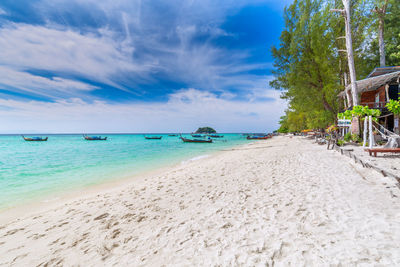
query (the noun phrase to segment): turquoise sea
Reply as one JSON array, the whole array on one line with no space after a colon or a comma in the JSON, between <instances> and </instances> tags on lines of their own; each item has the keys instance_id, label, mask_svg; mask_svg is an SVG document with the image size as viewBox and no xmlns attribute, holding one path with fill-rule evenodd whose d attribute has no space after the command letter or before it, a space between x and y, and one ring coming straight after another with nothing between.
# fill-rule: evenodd
<instances>
[{"instance_id":1,"label":"turquoise sea","mask_svg":"<svg viewBox=\"0 0 400 267\"><path fill-rule=\"evenodd\" d=\"M123 179L142 172L178 163L186 160L248 142L245 137L239 134L224 134L224 138L218 138L212 143L184 143L177 137L172 137L162 133L162 140L145 140L143 134L108 135L108 141L85 141L81 135L42 135L50 137L47 142L28 142L16 135L8 135L0 136L0 210L6 209L21 204L44 199L48 196L53 196L71 190L76 190L109 181ZM182 135L188 137L191 135Z\"/></svg>"}]
</instances>

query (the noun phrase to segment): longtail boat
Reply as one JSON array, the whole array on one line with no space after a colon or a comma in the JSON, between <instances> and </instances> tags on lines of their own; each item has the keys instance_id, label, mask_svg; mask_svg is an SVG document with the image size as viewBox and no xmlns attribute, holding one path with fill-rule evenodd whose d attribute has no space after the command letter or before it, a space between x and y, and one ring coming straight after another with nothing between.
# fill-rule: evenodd
<instances>
[{"instance_id":1,"label":"longtail boat","mask_svg":"<svg viewBox=\"0 0 400 267\"><path fill-rule=\"evenodd\" d=\"M84 139L89 141L102 140L107 140L107 137L95 136L91 136L83 135Z\"/></svg>"},{"instance_id":2,"label":"longtail boat","mask_svg":"<svg viewBox=\"0 0 400 267\"><path fill-rule=\"evenodd\" d=\"M22 134L23 139L26 141L47 141L48 139L48 137L42 138L44 137L24 137Z\"/></svg>"},{"instance_id":3,"label":"longtail boat","mask_svg":"<svg viewBox=\"0 0 400 267\"><path fill-rule=\"evenodd\" d=\"M225 135L212 134L208 135L213 138L223 138L224 136Z\"/></svg>"},{"instance_id":4,"label":"longtail boat","mask_svg":"<svg viewBox=\"0 0 400 267\"><path fill-rule=\"evenodd\" d=\"M203 135L199 134L191 134L191 136L196 138L200 138L205 137Z\"/></svg>"},{"instance_id":5,"label":"longtail boat","mask_svg":"<svg viewBox=\"0 0 400 267\"><path fill-rule=\"evenodd\" d=\"M270 136L247 136L247 139L250 140L263 140L271 138Z\"/></svg>"},{"instance_id":6,"label":"longtail boat","mask_svg":"<svg viewBox=\"0 0 400 267\"><path fill-rule=\"evenodd\" d=\"M159 140L163 137L161 136L149 136L151 137L145 136L145 139L155 140L155 139Z\"/></svg>"},{"instance_id":7,"label":"longtail boat","mask_svg":"<svg viewBox=\"0 0 400 267\"><path fill-rule=\"evenodd\" d=\"M199 143L211 143L214 141L211 139L207 139L209 140L203 139L189 139L182 137L180 137L183 142Z\"/></svg>"}]
</instances>

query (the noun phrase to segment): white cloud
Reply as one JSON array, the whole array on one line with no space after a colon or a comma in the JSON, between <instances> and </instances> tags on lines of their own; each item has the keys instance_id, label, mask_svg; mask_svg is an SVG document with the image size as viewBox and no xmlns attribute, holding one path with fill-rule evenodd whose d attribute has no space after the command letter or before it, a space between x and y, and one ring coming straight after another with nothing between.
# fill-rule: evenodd
<instances>
[{"instance_id":1,"label":"white cloud","mask_svg":"<svg viewBox=\"0 0 400 267\"><path fill-rule=\"evenodd\" d=\"M84 83L68 79L57 77L52 78L52 79L34 75L24 72L14 70L6 67L0 66L0 86L4 88L8 88L21 93L52 98L59 98L75 96L81 96L88 91L98 89L97 87Z\"/></svg>"},{"instance_id":2,"label":"white cloud","mask_svg":"<svg viewBox=\"0 0 400 267\"><path fill-rule=\"evenodd\" d=\"M140 91L140 84L153 84L160 75L164 79L207 90L225 91L231 87L238 89L248 88L249 80L260 79L255 75L246 75L242 73L254 70L270 68L272 64L246 63L252 52L246 50L236 51L217 46L212 41L219 36L232 36L232 34L223 30L221 26L228 16L232 16L245 5L265 3L276 3L272 0L231 0L221 1L203 0L163 2L161 9L158 2L143 2L139 0L106 0L102 1L90 0L85 1L75 0L43 0L36 3L37 15L48 21L46 25L32 25L11 23L3 25L0 30L0 63L17 71L37 69L53 72L60 76L83 78L129 91ZM99 21L99 28L80 29L68 23L68 20L86 22L81 14L87 14L91 21ZM203 42L193 41L199 36L206 36ZM47 20L51 18L66 18L61 21ZM74 13L78 6L82 11Z\"/></svg>"},{"instance_id":3,"label":"white cloud","mask_svg":"<svg viewBox=\"0 0 400 267\"><path fill-rule=\"evenodd\" d=\"M4 9L0 8L0 15L6 15L7 13Z\"/></svg>"},{"instance_id":4,"label":"white cloud","mask_svg":"<svg viewBox=\"0 0 400 267\"><path fill-rule=\"evenodd\" d=\"M0 62L10 69L21 72L25 70L34 69L44 70L63 75L75 76L110 85L125 90L129 90L120 82L127 79L134 84L154 82L153 73L160 72L165 73L166 77L171 80L188 83L199 88L206 88L210 90L221 90L229 86L247 86L247 80L257 78L239 74L248 71L267 67L271 64L247 63L241 63L248 55L246 51L234 52L218 48L207 42L200 45L192 45L191 42L199 30L195 25L185 27L177 25L176 32L180 44L167 44L159 40L160 36L156 37L139 36L133 37L128 34L125 38L118 42L121 36L106 29L101 29L95 34L83 34L66 29L59 29L40 26L21 24L9 24L0 29ZM151 52L141 54L139 59L134 60L135 48L135 41L148 48ZM25 85L21 90L29 88L29 81L35 79L28 79L20 82ZM125 31L129 32L128 24Z\"/></svg>"},{"instance_id":5,"label":"white cloud","mask_svg":"<svg viewBox=\"0 0 400 267\"><path fill-rule=\"evenodd\" d=\"M134 51L134 46L123 42L119 42L113 39L113 33L104 29L99 30L98 35L92 34L82 34L66 29L58 29L40 26L21 24L9 24L0 29L0 61L2 64L18 70L33 69L47 70L53 72L66 73L82 77L114 86L118 88L124 88L116 82L113 76L128 72L139 76L151 68L151 63L141 64L137 64L132 61L132 54Z\"/></svg>"},{"instance_id":6,"label":"white cloud","mask_svg":"<svg viewBox=\"0 0 400 267\"><path fill-rule=\"evenodd\" d=\"M215 127L221 132L254 131L270 131L277 128L276 118L282 114L286 106L285 102L279 99L279 93L269 89L267 94L271 101L257 101L253 102L241 101L236 101L219 97L215 94L194 89L186 89L170 95L168 101L164 103L132 103L118 104L99 101L89 103L77 98L66 100L60 100L52 103L36 101L25 102L13 100L0 99L0 115L3 119L0 128L0 133L21 132L73 132L77 133L84 132L189 132L202 125L209 125Z\"/></svg>"}]
</instances>

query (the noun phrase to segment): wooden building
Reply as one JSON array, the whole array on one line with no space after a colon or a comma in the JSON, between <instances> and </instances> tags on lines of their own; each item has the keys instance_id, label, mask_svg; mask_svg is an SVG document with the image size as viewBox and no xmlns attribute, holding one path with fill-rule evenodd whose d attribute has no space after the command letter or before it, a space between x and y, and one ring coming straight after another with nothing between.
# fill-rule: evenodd
<instances>
[{"instance_id":1,"label":"wooden building","mask_svg":"<svg viewBox=\"0 0 400 267\"><path fill-rule=\"evenodd\" d=\"M386 105L390 99L399 100L399 96L400 90L399 86L400 82L400 66L396 66L394 67L383 67L375 68L365 79L357 81L357 90L360 98L360 105L367 106L374 109L380 109L382 113L379 123L383 125L391 131L393 131L394 123L394 116L387 110ZM351 92L351 85L348 85L345 90L338 95L340 97L346 100L347 95ZM347 107L347 101L345 101L345 108L348 109L352 107Z\"/></svg>"}]
</instances>

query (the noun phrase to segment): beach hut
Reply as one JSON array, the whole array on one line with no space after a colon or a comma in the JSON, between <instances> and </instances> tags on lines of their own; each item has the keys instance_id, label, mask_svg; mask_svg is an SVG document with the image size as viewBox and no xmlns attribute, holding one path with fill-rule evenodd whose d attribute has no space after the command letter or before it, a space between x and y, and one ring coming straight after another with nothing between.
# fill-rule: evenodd
<instances>
[{"instance_id":1,"label":"beach hut","mask_svg":"<svg viewBox=\"0 0 400 267\"><path fill-rule=\"evenodd\" d=\"M356 81L357 87L360 98L360 105L367 106L373 109L377 109L381 110L381 115L379 119L379 123L391 131L398 131L398 121L396 122L393 115L387 110L386 105L390 99L399 100L399 95L400 91L399 87L400 75L400 66L395 66L393 67L380 67L376 68L364 79ZM348 85L345 90L340 93L338 97L346 98L346 91L349 92L352 86ZM346 109L350 109L353 107L346 107Z\"/></svg>"}]
</instances>

